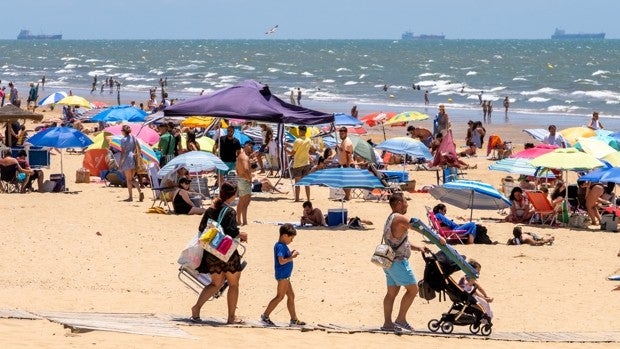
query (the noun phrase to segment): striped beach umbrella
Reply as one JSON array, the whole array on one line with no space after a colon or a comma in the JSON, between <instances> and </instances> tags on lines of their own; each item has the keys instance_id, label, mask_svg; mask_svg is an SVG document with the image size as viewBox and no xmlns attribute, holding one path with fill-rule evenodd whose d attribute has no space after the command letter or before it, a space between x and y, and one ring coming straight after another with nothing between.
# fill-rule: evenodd
<instances>
[{"instance_id":1,"label":"striped beach umbrella","mask_svg":"<svg viewBox=\"0 0 620 349\"><path fill-rule=\"evenodd\" d=\"M37 103L40 106L51 104L55 104L59 102L59 101L64 98L68 95L64 92L56 92L47 96L41 100Z\"/></svg>"},{"instance_id":2,"label":"striped beach umbrella","mask_svg":"<svg viewBox=\"0 0 620 349\"><path fill-rule=\"evenodd\" d=\"M334 188L360 188L367 189L382 188L384 187L379 178L368 171L363 169L347 168L328 168L330 169L319 170L309 174L294 185L299 186L313 186L311 185L324 186Z\"/></svg>"},{"instance_id":3,"label":"striped beach umbrella","mask_svg":"<svg viewBox=\"0 0 620 349\"><path fill-rule=\"evenodd\" d=\"M154 150L150 148L148 144L145 143L141 140L137 138L138 142L140 146L142 158L147 161L152 162L160 162ZM120 141L123 136L113 136L109 138L109 146L119 151L121 150Z\"/></svg>"}]
</instances>

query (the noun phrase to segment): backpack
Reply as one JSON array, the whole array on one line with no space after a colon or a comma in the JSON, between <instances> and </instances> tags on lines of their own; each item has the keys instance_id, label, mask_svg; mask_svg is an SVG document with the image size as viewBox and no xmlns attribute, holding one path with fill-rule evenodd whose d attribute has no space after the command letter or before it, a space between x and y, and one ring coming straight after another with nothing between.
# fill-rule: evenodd
<instances>
[{"instance_id":1,"label":"backpack","mask_svg":"<svg viewBox=\"0 0 620 349\"><path fill-rule=\"evenodd\" d=\"M418 292L420 297L428 301L432 300L436 297L436 293L430 285L423 279L418 282Z\"/></svg>"},{"instance_id":2,"label":"backpack","mask_svg":"<svg viewBox=\"0 0 620 349\"><path fill-rule=\"evenodd\" d=\"M475 245L476 244L494 244L494 243L490 238L487 233L487 228L481 225L477 224L476 225L476 236L474 240Z\"/></svg>"}]
</instances>

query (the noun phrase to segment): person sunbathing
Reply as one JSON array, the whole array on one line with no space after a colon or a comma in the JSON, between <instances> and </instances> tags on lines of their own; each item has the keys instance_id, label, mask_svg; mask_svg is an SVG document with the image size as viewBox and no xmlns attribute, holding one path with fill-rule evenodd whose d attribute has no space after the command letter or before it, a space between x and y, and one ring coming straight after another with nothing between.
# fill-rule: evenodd
<instances>
[{"instance_id":1,"label":"person sunbathing","mask_svg":"<svg viewBox=\"0 0 620 349\"><path fill-rule=\"evenodd\" d=\"M441 225L451 230L464 230L468 240L464 242L467 244L473 244L475 240L477 227L475 223L471 221L461 224L456 223L445 216L447 212L447 207L443 204L438 204L432 209L435 216Z\"/></svg>"},{"instance_id":2,"label":"person sunbathing","mask_svg":"<svg viewBox=\"0 0 620 349\"><path fill-rule=\"evenodd\" d=\"M515 223L526 223L530 220L534 213L529 203L523 194L523 190L519 187L514 187L511 192L509 199L512 204L510 208L510 214L506 217L505 221Z\"/></svg>"},{"instance_id":3,"label":"person sunbathing","mask_svg":"<svg viewBox=\"0 0 620 349\"><path fill-rule=\"evenodd\" d=\"M554 236L547 234L543 237L541 237L535 233L526 232L522 232L522 227L513 227L513 238L509 239L507 243L509 245L517 245L526 244L534 246L541 246L547 244L552 245L555 239Z\"/></svg>"},{"instance_id":4,"label":"person sunbathing","mask_svg":"<svg viewBox=\"0 0 620 349\"><path fill-rule=\"evenodd\" d=\"M280 194L286 194L290 193L288 191L284 192L280 190L275 186L274 186L268 178L263 178L259 180L258 179L254 179L252 183L252 192L267 192L272 193L276 192Z\"/></svg>"},{"instance_id":5,"label":"person sunbathing","mask_svg":"<svg viewBox=\"0 0 620 349\"><path fill-rule=\"evenodd\" d=\"M326 226L325 218L323 214L319 208L313 208L311 201L305 201L302 206L303 208L303 213L300 221L301 225L310 224L313 226Z\"/></svg>"}]
</instances>

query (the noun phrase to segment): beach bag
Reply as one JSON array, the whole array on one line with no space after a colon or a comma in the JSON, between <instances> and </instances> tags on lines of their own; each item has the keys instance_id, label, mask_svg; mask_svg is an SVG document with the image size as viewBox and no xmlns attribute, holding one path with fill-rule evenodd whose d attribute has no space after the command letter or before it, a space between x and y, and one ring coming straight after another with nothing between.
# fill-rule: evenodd
<instances>
[{"instance_id":1,"label":"beach bag","mask_svg":"<svg viewBox=\"0 0 620 349\"><path fill-rule=\"evenodd\" d=\"M393 262L395 257L395 253L393 249L386 243L382 236L381 244L376 247L374 252L371 258L371 262L378 266L384 268L382 269L387 269L391 268ZM396 248L396 251L407 239L405 238Z\"/></svg>"},{"instance_id":2,"label":"beach bag","mask_svg":"<svg viewBox=\"0 0 620 349\"><path fill-rule=\"evenodd\" d=\"M225 206L219 213L217 221L208 218L207 227L204 233L199 237L199 242L203 249L225 262L228 262L232 254L237 248L239 243L237 239L233 239L224 232L221 222L229 207Z\"/></svg>"},{"instance_id":3,"label":"beach bag","mask_svg":"<svg viewBox=\"0 0 620 349\"><path fill-rule=\"evenodd\" d=\"M177 261L180 265L186 266L192 269L196 269L201 263L204 251L204 250L199 242L199 239L201 235L199 231L199 233L194 235L183 251Z\"/></svg>"},{"instance_id":4,"label":"beach bag","mask_svg":"<svg viewBox=\"0 0 620 349\"><path fill-rule=\"evenodd\" d=\"M140 146L136 137L133 137L133 139L135 146L134 154L135 170L137 174L146 174L147 172L147 168L145 163L142 158Z\"/></svg>"},{"instance_id":5,"label":"beach bag","mask_svg":"<svg viewBox=\"0 0 620 349\"><path fill-rule=\"evenodd\" d=\"M418 288L419 296L423 299L429 301L435 298L436 297L436 293L433 289L430 284L429 284L423 279L418 282Z\"/></svg>"},{"instance_id":6,"label":"beach bag","mask_svg":"<svg viewBox=\"0 0 620 349\"><path fill-rule=\"evenodd\" d=\"M490 238L487 233L487 228L479 224L476 224L476 235L474 241L475 244L494 244L494 243Z\"/></svg>"}]
</instances>

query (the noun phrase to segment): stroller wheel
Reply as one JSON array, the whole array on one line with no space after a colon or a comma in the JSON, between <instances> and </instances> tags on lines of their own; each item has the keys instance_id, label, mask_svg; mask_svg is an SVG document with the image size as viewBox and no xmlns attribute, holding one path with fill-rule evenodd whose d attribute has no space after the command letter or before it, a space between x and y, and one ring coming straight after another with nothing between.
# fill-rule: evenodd
<instances>
[{"instance_id":1,"label":"stroller wheel","mask_svg":"<svg viewBox=\"0 0 620 349\"><path fill-rule=\"evenodd\" d=\"M469 326L469 329L472 334L477 334L480 330L480 325L475 323Z\"/></svg>"},{"instance_id":2,"label":"stroller wheel","mask_svg":"<svg viewBox=\"0 0 620 349\"><path fill-rule=\"evenodd\" d=\"M446 334L448 334L452 333L454 326L452 322L444 322L441 326L441 331Z\"/></svg>"},{"instance_id":3,"label":"stroller wheel","mask_svg":"<svg viewBox=\"0 0 620 349\"><path fill-rule=\"evenodd\" d=\"M492 332L492 326L488 324L485 324L485 325L481 327L481 334L484 336L489 336Z\"/></svg>"},{"instance_id":4,"label":"stroller wheel","mask_svg":"<svg viewBox=\"0 0 620 349\"><path fill-rule=\"evenodd\" d=\"M434 319L433 319L428 322L428 329L432 332L436 332L438 331L440 327L440 323L438 320Z\"/></svg>"}]
</instances>

